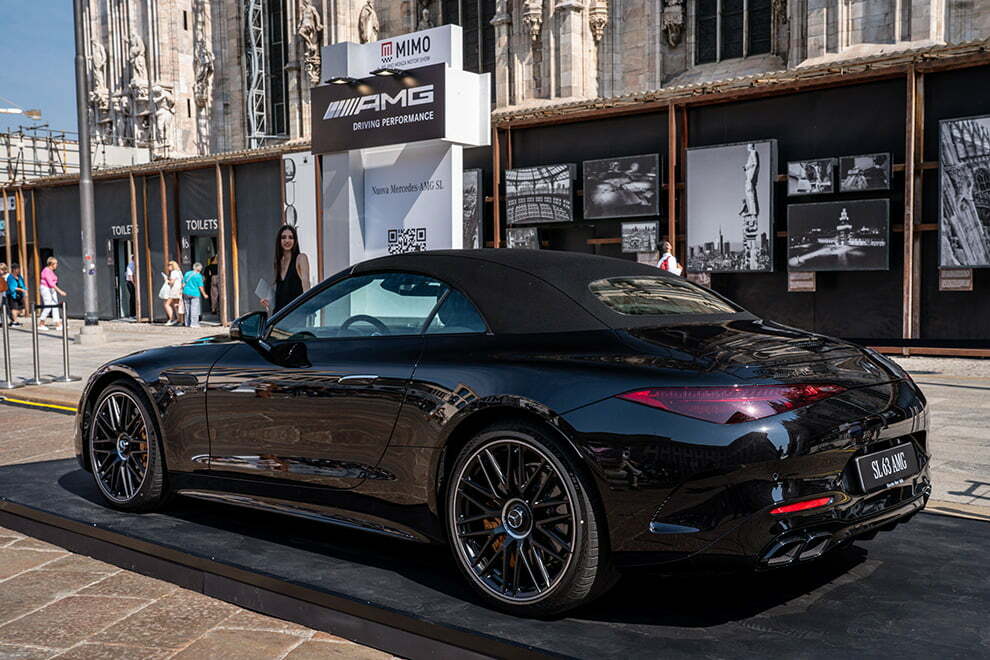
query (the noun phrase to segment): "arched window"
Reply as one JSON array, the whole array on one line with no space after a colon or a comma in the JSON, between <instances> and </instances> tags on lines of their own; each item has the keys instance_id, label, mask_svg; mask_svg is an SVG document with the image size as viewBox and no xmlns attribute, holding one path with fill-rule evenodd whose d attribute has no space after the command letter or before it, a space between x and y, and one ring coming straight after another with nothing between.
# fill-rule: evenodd
<instances>
[{"instance_id":1,"label":"arched window","mask_svg":"<svg viewBox=\"0 0 990 660\"><path fill-rule=\"evenodd\" d=\"M698 0L696 6L695 29L696 44L695 63L700 64L767 53L771 52L772 32L771 28L772 18L771 0Z\"/></svg>"}]
</instances>

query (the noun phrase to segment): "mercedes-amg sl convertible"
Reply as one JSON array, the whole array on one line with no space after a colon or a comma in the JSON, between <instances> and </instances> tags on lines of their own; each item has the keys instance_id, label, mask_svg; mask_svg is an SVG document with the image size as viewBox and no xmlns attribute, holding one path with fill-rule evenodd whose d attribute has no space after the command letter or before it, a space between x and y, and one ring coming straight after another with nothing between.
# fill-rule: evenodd
<instances>
[{"instance_id":1,"label":"mercedes-amg sl convertible","mask_svg":"<svg viewBox=\"0 0 990 660\"><path fill-rule=\"evenodd\" d=\"M175 494L289 514L411 541L446 543L466 580L492 605L519 614L545 616L560 613L605 592L623 566L657 566L696 557L766 569L802 564L842 545L900 524L924 507L930 492L926 399L899 365L868 349L758 318L714 292L644 264L573 253L504 249L424 252L378 258L353 266L308 291L271 318L257 311L233 322L229 336L149 350L109 362L89 379L78 410L76 452L110 506L129 511L154 511Z\"/></svg>"}]
</instances>

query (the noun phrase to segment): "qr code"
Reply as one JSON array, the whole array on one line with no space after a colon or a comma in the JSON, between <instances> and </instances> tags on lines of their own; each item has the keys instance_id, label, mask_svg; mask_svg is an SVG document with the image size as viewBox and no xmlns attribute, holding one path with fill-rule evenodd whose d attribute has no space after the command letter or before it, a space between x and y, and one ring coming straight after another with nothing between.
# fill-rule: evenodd
<instances>
[{"instance_id":1,"label":"qr code","mask_svg":"<svg viewBox=\"0 0 990 660\"><path fill-rule=\"evenodd\" d=\"M423 251L427 250L426 228L418 228L388 229L387 238L387 248L390 255L400 254L412 252Z\"/></svg>"}]
</instances>

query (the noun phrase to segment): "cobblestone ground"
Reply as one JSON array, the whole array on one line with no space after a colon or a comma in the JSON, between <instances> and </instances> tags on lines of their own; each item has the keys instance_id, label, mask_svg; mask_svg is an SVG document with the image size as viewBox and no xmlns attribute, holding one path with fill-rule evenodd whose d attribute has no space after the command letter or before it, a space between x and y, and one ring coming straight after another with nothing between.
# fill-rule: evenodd
<instances>
[{"instance_id":1,"label":"cobblestone ground","mask_svg":"<svg viewBox=\"0 0 990 660\"><path fill-rule=\"evenodd\" d=\"M129 572L0 527L0 660L83 659L159 660L170 659L274 659L305 660L320 658L388 659L392 656L325 633L262 615L137 573ZM0 465L71 457L72 416L0 405Z\"/></svg>"}]
</instances>

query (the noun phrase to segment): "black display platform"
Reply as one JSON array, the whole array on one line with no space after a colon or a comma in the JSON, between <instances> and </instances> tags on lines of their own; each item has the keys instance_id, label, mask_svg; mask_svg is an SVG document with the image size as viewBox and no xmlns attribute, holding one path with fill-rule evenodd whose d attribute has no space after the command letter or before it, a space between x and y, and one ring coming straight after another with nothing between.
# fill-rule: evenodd
<instances>
[{"instance_id":1,"label":"black display platform","mask_svg":"<svg viewBox=\"0 0 990 660\"><path fill-rule=\"evenodd\" d=\"M484 608L464 585L446 549L415 545L310 522L181 498L164 514L124 515L102 506L90 477L71 460L0 467L0 524L79 552L261 612L334 633L406 657L450 657L559 655L576 657L799 656L971 657L989 653L990 571L986 569L990 523L924 514L898 529L796 569L758 574L682 574L671 576L638 574L625 577L609 595L561 620L545 621L519 619Z\"/></svg>"}]
</instances>

